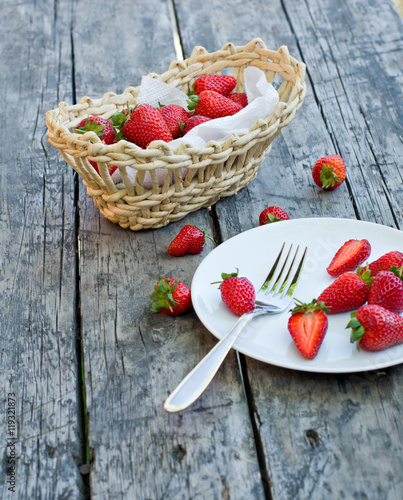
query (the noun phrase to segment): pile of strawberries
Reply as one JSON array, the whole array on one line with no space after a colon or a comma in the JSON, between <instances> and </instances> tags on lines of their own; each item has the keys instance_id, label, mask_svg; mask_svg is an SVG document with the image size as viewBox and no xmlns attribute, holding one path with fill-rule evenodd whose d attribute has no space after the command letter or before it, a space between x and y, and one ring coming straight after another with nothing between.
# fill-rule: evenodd
<instances>
[{"instance_id":1,"label":"pile of strawberries","mask_svg":"<svg viewBox=\"0 0 403 500\"><path fill-rule=\"evenodd\" d=\"M403 343L403 319L400 315L403 311L403 253L396 251L389 252L364 267L360 267L371 255L371 246L368 240L351 239L345 242L335 255L327 268L328 275L337 278L327 287L309 304L298 303L292 311L288 326L291 335L301 353L308 359L314 358L317 354L327 331L328 325L327 315L357 310L351 313L351 319L346 328L352 328L350 340L357 343L357 347L371 351L379 351L395 345Z\"/></svg>"},{"instance_id":2,"label":"pile of strawberries","mask_svg":"<svg viewBox=\"0 0 403 500\"><path fill-rule=\"evenodd\" d=\"M104 143L108 145L123 139L134 143L144 149L153 141L158 140L168 142L185 135L194 127L207 121L226 116L231 116L245 107L248 103L246 94L234 92L237 82L234 77L226 75L204 75L195 80L192 91L189 93L188 110L176 104L161 105L157 108L148 104L141 104L133 108L129 107L115 114L110 121L94 116L84 119L74 131L78 133L84 133L90 130L96 133ZM96 164L92 162L93 167L98 171Z\"/></svg>"}]
</instances>

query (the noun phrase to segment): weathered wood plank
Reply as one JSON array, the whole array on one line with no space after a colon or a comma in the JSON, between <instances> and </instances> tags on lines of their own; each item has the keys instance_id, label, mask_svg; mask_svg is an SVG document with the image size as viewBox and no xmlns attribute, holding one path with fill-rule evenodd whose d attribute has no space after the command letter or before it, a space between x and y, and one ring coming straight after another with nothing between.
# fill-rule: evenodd
<instances>
[{"instance_id":1,"label":"weathered wood plank","mask_svg":"<svg viewBox=\"0 0 403 500\"><path fill-rule=\"evenodd\" d=\"M401 122L402 73L398 61L402 59L401 21L387 5L338 2L308 2L286 1L254 4L213 2L210 6L210 17L197 2L176 2L185 54L189 51L195 38L210 51L229 41L241 45L258 35L273 49L285 43L294 57L305 60L308 70L308 92L304 105L295 119L276 140L255 181L235 197L220 201L215 208L221 233L224 239L257 225L258 213L268 205L281 205L293 218L324 216L359 218L401 228L402 149L401 132L397 124ZM323 498L324 493L333 498L398 498L402 496L400 403L402 372L401 366L378 372L337 376L313 375L271 367L247 358L247 375L251 388L249 405L253 408L274 498ZM345 158L348 171L348 181L336 191L329 193L319 192L311 178L311 167L318 157L335 151Z\"/></svg>"},{"instance_id":2,"label":"weathered wood plank","mask_svg":"<svg viewBox=\"0 0 403 500\"><path fill-rule=\"evenodd\" d=\"M67 6L43 0L38 2L2 3L2 22L0 27L1 61L0 87L2 91L0 162L0 186L2 203L0 209L0 294L2 306L0 312L1 335L0 340L0 384L2 389L0 419L2 465L0 475L0 498L81 498L87 494L78 469L83 461L83 448L81 441L79 407L80 395L77 389L78 372L76 351L75 292L75 241L74 186L72 172L46 142L45 111L57 106L59 100L71 97L71 54L68 33L70 15ZM8 393L14 393L16 434L11 436L6 410L9 406ZM8 459L15 450L15 489L9 489L12 485ZM13 442L16 438L15 447L6 445Z\"/></svg>"},{"instance_id":3,"label":"weathered wood plank","mask_svg":"<svg viewBox=\"0 0 403 500\"><path fill-rule=\"evenodd\" d=\"M190 285L195 268L213 245L208 241L202 254L175 259L166 253L169 243L185 223L195 224L211 233L207 209L191 214L183 220L156 231L131 232L114 225L100 215L84 188L80 187L81 301L88 411L89 415L89 440L93 459L91 475L92 494L94 498L215 498L239 496L245 498L252 492L254 498L264 498L263 490L248 412L235 353L231 354L217 377L221 383L206 394L187 413L171 415L164 411L163 402L169 393L214 344L211 334L204 329L192 310L178 319L150 313L150 294L159 277L173 276ZM117 12L112 5L88 18L84 3L76 14L73 30L77 100L84 94L98 96L109 90L120 92L130 85L138 85L143 74L164 71L176 57L167 3L154 0L146 2L121 2ZM97 60L97 79L92 79L92 67L88 64L86 50ZM111 42L111 46L97 48L96 30ZM144 36L145 30L150 33L152 42ZM125 54L124 58L115 58L116 53ZM115 40L113 34L118 31L121 35ZM133 20L139 28L136 35Z\"/></svg>"}]
</instances>

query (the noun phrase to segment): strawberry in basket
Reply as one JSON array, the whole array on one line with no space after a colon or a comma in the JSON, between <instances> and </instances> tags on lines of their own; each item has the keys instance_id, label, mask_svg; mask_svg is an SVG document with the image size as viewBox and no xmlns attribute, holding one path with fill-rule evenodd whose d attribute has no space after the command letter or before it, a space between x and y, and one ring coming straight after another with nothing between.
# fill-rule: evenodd
<instances>
[{"instance_id":1,"label":"strawberry in basket","mask_svg":"<svg viewBox=\"0 0 403 500\"><path fill-rule=\"evenodd\" d=\"M115 140L115 132L108 120L98 116L91 116L86 118L81 121L76 129L73 131L77 133L83 134L89 131L94 132L101 140L103 142L108 145L113 143ZM99 171L97 163L90 160L88 161L93 167L99 175ZM116 165L111 167L109 167L109 171L110 175L117 169Z\"/></svg>"},{"instance_id":2,"label":"strawberry in basket","mask_svg":"<svg viewBox=\"0 0 403 500\"><path fill-rule=\"evenodd\" d=\"M158 109L148 104L139 104L129 115L123 126L123 133L126 139L136 144L144 149L153 141L158 140L169 142L173 140L173 136Z\"/></svg>"},{"instance_id":3,"label":"strawberry in basket","mask_svg":"<svg viewBox=\"0 0 403 500\"><path fill-rule=\"evenodd\" d=\"M200 77L195 80L193 87L194 93L198 95L202 92L208 90L217 92L224 96L228 97L229 95L234 89L237 83L235 78L231 76L225 75L216 75L205 75Z\"/></svg>"},{"instance_id":4,"label":"strawberry in basket","mask_svg":"<svg viewBox=\"0 0 403 500\"><path fill-rule=\"evenodd\" d=\"M191 95L189 98L189 102L188 106L189 110L194 110L196 115L200 115L214 119L226 116L231 116L235 114L243 108L240 104L237 103L217 92L208 90L204 90L198 95Z\"/></svg>"},{"instance_id":5,"label":"strawberry in basket","mask_svg":"<svg viewBox=\"0 0 403 500\"><path fill-rule=\"evenodd\" d=\"M188 119L188 112L182 107L176 104L171 104L167 105L161 105L158 109L169 129L174 139L179 138L182 134L182 126Z\"/></svg>"}]
</instances>

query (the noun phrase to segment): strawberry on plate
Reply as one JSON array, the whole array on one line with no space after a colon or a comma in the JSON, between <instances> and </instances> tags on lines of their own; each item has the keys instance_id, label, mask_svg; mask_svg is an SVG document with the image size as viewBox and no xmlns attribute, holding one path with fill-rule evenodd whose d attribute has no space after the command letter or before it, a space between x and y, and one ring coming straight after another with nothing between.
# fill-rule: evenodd
<instances>
[{"instance_id":1,"label":"strawberry on plate","mask_svg":"<svg viewBox=\"0 0 403 500\"><path fill-rule=\"evenodd\" d=\"M379 305L397 314L403 313L403 277L402 279L403 266L399 269L392 267L390 271L380 271L373 279L369 288L367 300L368 304L374 304Z\"/></svg>"},{"instance_id":2,"label":"strawberry on plate","mask_svg":"<svg viewBox=\"0 0 403 500\"><path fill-rule=\"evenodd\" d=\"M346 177L346 171L344 162L340 155L330 155L320 158L314 165L312 172L312 176L315 183L324 190L333 190L340 186L344 181Z\"/></svg>"},{"instance_id":3,"label":"strawberry on plate","mask_svg":"<svg viewBox=\"0 0 403 500\"><path fill-rule=\"evenodd\" d=\"M170 105L161 106L158 110L162 116L170 131L174 140L182 135L182 124L188 120L188 115L187 110L180 106L176 104L168 104Z\"/></svg>"},{"instance_id":4,"label":"strawberry on plate","mask_svg":"<svg viewBox=\"0 0 403 500\"><path fill-rule=\"evenodd\" d=\"M291 311L291 315L288 321L288 329L298 349L305 358L312 359L317 355L328 328L327 309L323 303L319 302L314 299L311 303L307 304L296 300L296 305Z\"/></svg>"},{"instance_id":5,"label":"strawberry on plate","mask_svg":"<svg viewBox=\"0 0 403 500\"><path fill-rule=\"evenodd\" d=\"M346 272L341 275L323 291L318 297L318 302L323 302L328 309L330 314L334 314L351 310L356 309L361 306L367 301L368 289L371 278L368 270L361 272L361 268L358 268L357 272L349 271Z\"/></svg>"},{"instance_id":6,"label":"strawberry on plate","mask_svg":"<svg viewBox=\"0 0 403 500\"><path fill-rule=\"evenodd\" d=\"M270 206L265 209L260 213L259 218L259 225L263 225L284 220L289 220L290 218L287 212L286 212L281 208L277 206Z\"/></svg>"},{"instance_id":7,"label":"strawberry on plate","mask_svg":"<svg viewBox=\"0 0 403 500\"><path fill-rule=\"evenodd\" d=\"M226 116L231 116L243 109L241 105L237 103L217 92L208 90L204 90L198 95L190 95L188 107L191 110L195 110L195 114L205 116L214 119Z\"/></svg>"},{"instance_id":8,"label":"strawberry on plate","mask_svg":"<svg viewBox=\"0 0 403 500\"><path fill-rule=\"evenodd\" d=\"M206 233L194 225L185 225L174 239L170 244L168 248L168 253L173 256L177 257L186 255L187 254L196 254L200 253L203 249L205 243ZM206 236L213 241L214 241L210 236Z\"/></svg>"},{"instance_id":9,"label":"strawberry on plate","mask_svg":"<svg viewBox=\"0 0 403 500\"><path fill-rule=\"evenodd\" d=\"M200 77L195 80L193 87L194 93L198 95L202 92L207 90L211 90L217 92L222 95L227 97L231 93L235 87L237 82L235 78L231 76L225 75L216 75L205 75Z\"/></svg>"},{"instance_id":10,"label":"strawberry on plate","mask_svg":"<svg viewBox=\"0 0 403 500\"><path fill-rule=\"evenodd\" d=\"M348 271L354 271L370 256L371 250L371 246L368 240L364 239L360 240L354 239L350 239L344 243L340 249L336 253L327 269L328 274L335 277L340 275Z\"/></svg>"},{"instance_id":11,"label":"strawberry on plate","mask_svg":"<svg viewBox=\"0 0 403 500\"><path fill-rule=\"evenodd\" d=\"M351 343L357 342L357 348L361 348L370 351L380 351L403 343L403 318L400 316L379 305L375 305L371 304L360 307L357 312L351 313L351 319L346 328L352 328L351 337L350 339Z\"/></svg>"},{"instance_id":12,"label":"strawberry on plate","mask_svg":"<svg viewBox=\"0 0 403 500\"><path fill-rule=\"evenodd\" d=\"M172 134L158 109L148 104L139 104L131 113L128 119L124 122L123 129L123 133L126 139L136 144L140 147L145 149L152 141L159 140L169 142L173 140Z\"/></svg>"},{"instance_id":13,"label":"strawberry on plate","mask_svg":"<svg viewBox=\"0 0 403 500\"><path fill-rule=\"evenodd\" d=\"M253 285L247 278L238 276L239 270L237 269L235 273L228 274L226 273L222 273L222 282L214 282L216 283L220 283L219 289L220 287L221 298L225 305L237 316L241 316L245 313L252 311L254 309L255 299L255 290Z\"/></svg>"},{"instance_id":14,"label":"strawberry on plate","mask_svg":"<svg viewBox=\"0 0 403 500\"><path fill-rule=\"evenodd\" d=\"M152 301L151 310L154 312L161 312L168 315L175 316L183 313L190 309L192 305L191 298L191 291L183 282L169 278L163 278L159 280L157 285L155 285L154 290L150 297Z\"/></svg>"},{"instance_id":15,"label":"strawberry on plate","mask_svg":"<svg viewBox=\"0 0 403 500\"><path fill-rule=\"evenodd\" d=\"M376 276L379 272L384 271L390 270L394 265L397 269L403 266L403 253L399 251L392 251L383 255L374 261L369 264L369 268L371 272L371 276Z\"/></svg>"}]
</instances>

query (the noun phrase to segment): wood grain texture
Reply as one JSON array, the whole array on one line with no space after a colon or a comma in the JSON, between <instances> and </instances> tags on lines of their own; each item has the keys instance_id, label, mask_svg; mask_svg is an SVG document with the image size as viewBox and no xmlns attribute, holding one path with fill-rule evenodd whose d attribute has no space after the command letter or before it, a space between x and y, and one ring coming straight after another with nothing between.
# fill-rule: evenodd
<instances>
[{"instance_id":1,"label":"wood grain texture","mask_svg":"<svg viewBox=\"0 0 403 500\"><path fill-rule=\"evenodd\" d=\"M77 391L77 372L75 313L75 271L74 186L72 172L48 146L45 135L45 112L60 100L71 96L71 55L68 35L69 11L50 1L2 3L0 88L2 93L1 117L0 174L1 205L0 210L0 294L2 306L0 310L0 364L1 408L0 412L1 448L0 495L1 499L64 498L82 498L86 493L79 470L83 457L80 429L79 404L80 397ZM9 490L7 470L7 430L6 412L8 393L15 393L17 434L15 491ZM63 43L58 33L66 28L67 30Z\"/></svg>"},{"instance_id":2,"label":"wood grain texture","mask_svg":"<svg viewBox=\"0 0 403 500\"><path fill-rule=\"evenodd\" d=\"M190 285L193 274L204 255L214 247L209 241L202 254L178 259L167 255L168 245L185 223L194 224L212 234L207 209L188 215L184 220L155 231L130 232L103 219L81 185L80 190L80 292L89 424L89 439L92 457L91 484L93 498L231 498L236 495L246 498L252 491L254 498L264 498L262 483L236 355L232 352L217 376L218 383L185 413L170 415L163 408L163 403L169 393L214 344L211 334L204 329L192 310L177 319L150 312L150 295L159 277L173 276ZM83 2L76 11L73 29L77 101L83 93L98 96L108 90L119 91L131 85L138 85L143 74L164 72L176 57L167 3L158 1L133 3L128 1L119 3L119 12L110 6L94 12L90 20ZM97 54L97 78L92 80L92 70L87 61L87 47L95 45L98 32L111 42L109 47L99 47ZM113 61L113 53L125 53L125 58ZM119 29L120 39L113 39ZM151 38L144 37L146 29Z\"/></svg>"},{"instance_id":3,"label":"wood grain texture","mask_svg":"<svg viewBox=\"0 0 403 500\"><path fill-rule=\"evenodd\" d=\"M399 63L402 59L401 20L390 6L365 5L360 2L285 2L232 3L231 8L219 1L210 6L215 17L209 27L204 10L195 2L176 2L183 43L187 54L196 36L210 50L228 40L240 45L258 35L273 49L285 43L294 56L307 64L308 93L303 106L294 120L275 141L271 152L263 164L255 181L233 198L220 201L214 209L224 239L258 225L258 215L265 206L280 205L293 218L327 216L363 219L400 228L402 204L401 127L402 70ZM379 372L350 375L314 375L271 367L247 358L247 378L250 384L250 399L274 499L312 498L402 498L401 418L402 370L400 366ZM335 192L320 192L312 181L311 168L318 157L339 152L345 160L348 174L346 183ZM197 21L188 21L190 10Z\"/></svg>"}]
</instances>

